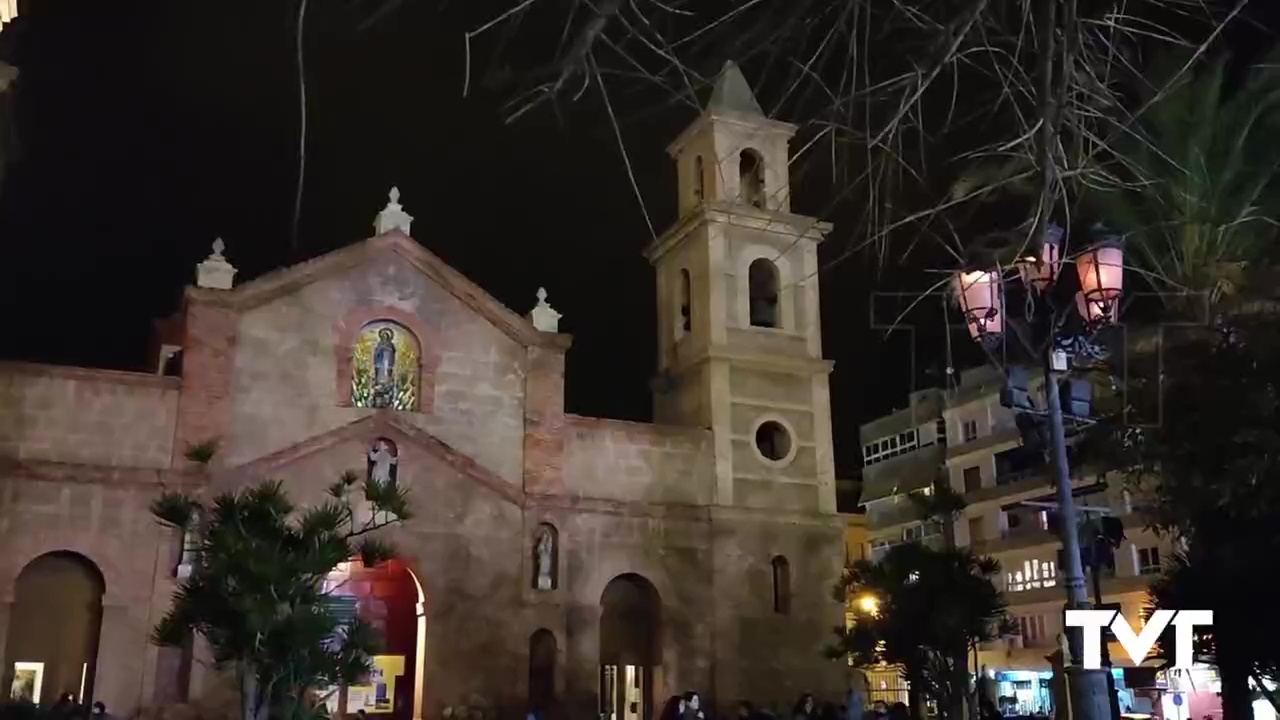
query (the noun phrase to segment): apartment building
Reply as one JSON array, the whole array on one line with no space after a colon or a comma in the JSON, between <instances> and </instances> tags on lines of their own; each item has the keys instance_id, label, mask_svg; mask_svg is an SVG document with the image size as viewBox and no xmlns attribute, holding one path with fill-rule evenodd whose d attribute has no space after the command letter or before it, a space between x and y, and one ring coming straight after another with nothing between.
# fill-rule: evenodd
<instances>
[{"instance_id":1,"label":"apartment building","mask_svg":"<svg viewBox=\"0 0 1280 720\"><path fill-rule=\"evenodd\" d=\"M1064 593L1060 581L1059 540L1049 527L1054 490L1042 449L1025 445L1013 411L1000 404L1006 376L998 368L982 367L962 373L954 387L946 390L925 390L912 393L910 406L863 426L861 435L867 466L864 470L864 500L871 557L878 557L896 542L942 543L943 529L938 523L922 522L907 496L914 492L928 493L935 478L941 477L966 499L966 508L953 527L955 542L996 558L1002 566L997 584L1005 594L1019 633L981 648L978 661L996 679L999 695L1024 714L1052 707L1050 656L1060 647ZM1100 583L1104 603L1117 604L1128 618L1138 618L1146 605L1146 588L1170 549L1144 528L1119 478L1103 476L1090 467L1071 464L1073 484L1079 507L1122 518L1127 539L1117 551L1115 572L1105 574ZM1120 687L1150 684L1144 673L1116 671ZM1043 379L1030 374L1028 386L1032 398L1043 398ZM1078 414L1087 415L1087 392L1075 392ZM1114 658L1128 660L1117 644L1110 645ZM901 442L908 429L915 429L914 442ZM1069 420L1068 443L1077 424Z\"/></svg>"}]
</instances>

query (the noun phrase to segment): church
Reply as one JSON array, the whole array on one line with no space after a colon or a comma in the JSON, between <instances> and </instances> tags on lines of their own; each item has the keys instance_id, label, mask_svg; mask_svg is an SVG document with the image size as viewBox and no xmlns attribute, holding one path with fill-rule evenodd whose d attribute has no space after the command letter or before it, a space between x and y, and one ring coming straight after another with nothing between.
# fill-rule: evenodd
<instances>
[{"instance_id":1,"label":"church","mask_svg":"<svg viewBox=\"0 0 1280 720\"><path fill-rule=\"evenodd\" d=\"M668 148L679 174L679 220L646 250L656 275L658 349L654 424L573 415L564 409L565 357L572 346L545 291L526 315L503 306L411 237L411 199L393 195L375 221L374 237L292 267L237 284L233 249L216 242L174 318L158 324L154 369L145 373L8 363L0 366L0 644L9 695L50 703L63 692L102 702L120 718L152 706L196 701L215 684L208 651L197 638L187 649L157 648L148 638L190 565L181 536L157 524L148 506L166 488L210 495L278 478L297 503L316 502L343 472L354 471L407 488L415 517L382 531L401 555L374 569L353 562L334 570L334 594L379 628L385 644L369 686L341 689L339 706L387 718L487 717L551 706L610 720L652 720L670 695L693 689L724 712L740 699L781 706L807 690L835 700L845 692L846 668L822 655L845 611L831 596L844 562L843 524L837 513L828 381L832 366L822 356L817 247L830 226L790 212L788 143L796 128L765 117L740 71L730 63L717 80L706 110Z\"/></svg>"}]
</instances>

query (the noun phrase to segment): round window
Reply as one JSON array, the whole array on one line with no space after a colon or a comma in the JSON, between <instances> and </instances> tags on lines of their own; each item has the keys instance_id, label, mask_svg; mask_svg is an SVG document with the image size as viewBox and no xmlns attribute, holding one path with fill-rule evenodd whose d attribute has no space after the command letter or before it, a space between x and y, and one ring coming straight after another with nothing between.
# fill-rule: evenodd
<instances>
[{"instance_id":1,"label":"round window","mask_svg":"<svg viewBox=\"0 0 1280 720\"><path fill-rule=\"evenodd\" d=\"M783 461L789 456L792 448L792 440L788 431L780 422L769 420L760 424L757 429L755 435L756 448L764 458L774 462Z\"/></svg>"}]
</instances>

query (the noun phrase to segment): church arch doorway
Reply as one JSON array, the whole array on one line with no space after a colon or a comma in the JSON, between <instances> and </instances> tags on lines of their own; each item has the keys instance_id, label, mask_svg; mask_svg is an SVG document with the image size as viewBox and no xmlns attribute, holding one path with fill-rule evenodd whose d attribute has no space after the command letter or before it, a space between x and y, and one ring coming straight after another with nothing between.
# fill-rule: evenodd
<instances>
[{"instance_id":1,"label":"church arch doorway","mask_svg":"<svg viewBox=\"0 0 1280 720\"><path fill-rule=\"evenodd\" d=\"M600 649L600 712L602 720L650 720L654 717L656 678L661 661L660 624L661 600L652 583L640 575L624 573L610 581L601 596Z\"/></svg>"},{"instance_id":2,"label":"church arch doorway","mask_svg":"<svg viewBox=\"0 0 1280 720\"><path fill-rule=\"evenodd\" d=\"M322 694L331 710L341 709L351 716L362 710L369 716L381 720L419 720L422 716L426 638L426 595L419 580L404 560L394 558L375 566L366 566L357 559L342 564L331 573L325 582L330 608L340 619L358 617L372 626L380 641L381 653L373 658L374 672L367 685L327 689Z\"/></svg>"},{"instance_id":3,"label":"church arch doorway","mask_svg":"<svg viewBox=\"0 0 1280 720\"><path fill-rule=\"evenodd\" d=\"M93 698L102 616L102 601L105 591L105 580L97 565L82 555L67 550L40 555L25 566L15 580L14 599L7 630L3 682L10 698L22 698L38 703L52 703L65 693L72 693L78 702L89 703Z\"/></svg>"}]
</instances>

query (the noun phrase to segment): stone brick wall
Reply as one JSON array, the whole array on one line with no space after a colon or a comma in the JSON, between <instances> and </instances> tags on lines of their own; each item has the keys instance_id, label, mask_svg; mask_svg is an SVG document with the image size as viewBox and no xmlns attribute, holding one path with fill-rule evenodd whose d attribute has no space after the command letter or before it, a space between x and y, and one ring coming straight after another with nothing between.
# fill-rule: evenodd
<instances>
[{"instance_id":1,"label":"stone brick wall","mask_svg":"<svg viewBox=\"0 0 1280 720\"><path fill-rule=\"evenodd\" d=\"M655 425L570 415L567 419L564 460L565 492L570 495L620 501L697 505L711 503L714 491L714 476L712 438L710 431L702 429Z\"/></svg>"},{"instance_id":2,"label":"stone brick wall","mask_svg":"<svg viewBox=\"0 0 1280 720\"><path fill-rule=\"evenodd\" d=\"M16 582L23 568L43 554L60 551L75 552L97 567L105 579L105 586L95 696L124 717L151 700L154 684L157 649L149 645L148 636L162 606L160 596L167 600L173 589L171 573L179 552L180 540L174 532L161 528L149 514L149 504L159 494L161 481L178 488L193 479L159 470L102 468L35 461L18 461L10 458L0 461L0 568L0 647L4 647Z\"/></svg>"},{"instance_id":3,"label":"stone brick wall","mask_svg":"<svg viewBox=\"0 0 1280 720\"><path fill-rule=\"evenodd\" d=\"M0 363L0 457L73 463L159 468L169 466L178 401L178 380L145 374L36 365Z\"/></svg>"},{"instance_id":4,"label":"stone brick wall","mask_svg":"<svg viewBox=\"0 0 1280 720\"><path fill-rule=\"evenodd\" d=\"M242 313L233 368L231 421L229 430L228 463L237 464L258 458L355 421L370 411L346 407L348 387L339 389L338 345L343 335L340 320L362 315L370 320L410 316L430 337L418 337L430 376L431 396L421 403L429 412L403 414L415 423L476 460L509 483L521 484L526 349L402 258L386 252L345 273L327 277Z\"/></svg>"}]
</instances>

